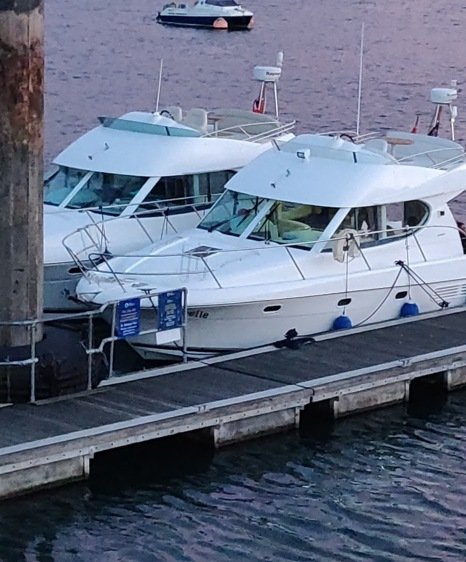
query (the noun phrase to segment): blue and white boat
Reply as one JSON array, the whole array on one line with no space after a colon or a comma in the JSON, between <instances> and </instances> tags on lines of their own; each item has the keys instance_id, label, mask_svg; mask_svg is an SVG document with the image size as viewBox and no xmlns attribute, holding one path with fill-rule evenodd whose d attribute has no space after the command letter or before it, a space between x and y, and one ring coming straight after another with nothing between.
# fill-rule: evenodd
<instances>
[{"instance_id":1,"label":"blue and white boat","mask_svg":"<svg viewBox=\"0 0 466 562\"><path fill-rule=\"evenodd\" d=\"M174 2L164 5L163 9L159 12L156 19L158 23L169 25L197 27L234 30L244 30L252 28L254 21L252 12L245 9L234 0L197 0L192 7L182 2L178 4Z\"/></svg>"}]
</instances>

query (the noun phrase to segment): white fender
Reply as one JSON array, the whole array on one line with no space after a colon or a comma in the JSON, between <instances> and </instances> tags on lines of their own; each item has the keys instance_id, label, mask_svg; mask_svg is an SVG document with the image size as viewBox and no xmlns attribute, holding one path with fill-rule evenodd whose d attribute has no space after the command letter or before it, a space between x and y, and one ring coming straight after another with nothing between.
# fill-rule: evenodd
<instances>
[{"instance_id":1,"label":"white fender","mask_svg":"<svg viewBox=\"0 0 466 562\"><path fill-rule=\"evenodd\" d=\"M338 239L336 239L333 248L333 256L336 261L340 262L344 262L346 257L345 254L347 251L348 256L353 258L358 256L360 252L358 244L359 235L357 231L353 229L343 229L338 235Z\"/></svg>"}]
</instances>

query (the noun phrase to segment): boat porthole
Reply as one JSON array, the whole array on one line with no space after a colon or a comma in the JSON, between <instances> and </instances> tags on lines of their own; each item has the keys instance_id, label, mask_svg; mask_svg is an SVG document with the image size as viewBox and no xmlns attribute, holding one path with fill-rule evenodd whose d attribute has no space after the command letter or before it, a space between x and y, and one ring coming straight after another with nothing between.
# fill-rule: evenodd
<instances>
[{"instance_id":1,"label":"boat porthole","mask_svg":"<svg viewBox=\"0 0 466 562\"><path fill-rule=\"evenodd\" d=\"M337 306L346 306L350 304L351 300L351 298L344 298L339 301L338 300Z\"/></svg>"},{"instance_id":2,"label":"boat porthole","mask_svg":"<svg viewBox=\"0 0 466 562\"><path fill-rule=\"evenodd\" d=\"M279 311L281 309L281 305L271 305L264 308L264 313L271 313Z\"/></svg>"},{"instance_id":3,"label":"boat porthole","mask_svg":"<svg viewBox=\"0 0 466 562\"><path fill-rule=\"evenodd\" d=\"M401 291L397 293L395 297L397 299L404 299L407 295L407 291Z\"/></svg>"},{"instance_id":4,"label":"boat porthole","mask_svg":"<svg viewBox=\"0 0 466 562\"><path fill-rule=\"evenodd\" d=\"M68 269L68 274L73 275L81 274L82 273L79 267L73 267Z\"/></svg>"}]
</instances>

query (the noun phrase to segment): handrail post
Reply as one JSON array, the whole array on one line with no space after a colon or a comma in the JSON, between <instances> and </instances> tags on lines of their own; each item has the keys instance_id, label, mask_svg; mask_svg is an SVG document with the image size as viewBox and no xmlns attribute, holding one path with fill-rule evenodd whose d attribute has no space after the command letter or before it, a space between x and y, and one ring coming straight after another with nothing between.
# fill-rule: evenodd
<instances>
[{"instance_id":1,"label":"handrail post","mask_svg":"<svg viewBox=\"0 0 466 562\"><path fill-rule=\"evenodd\" d=\"M35 367L36 365L35 357L36 349L36 326L35 322L30 324L31 352L31 357L32 363L31 361L30 378L30 403L33 404L36 402L36 377L35 379L36 371Z\"/></svg>"},{"instance_id":2,"label":"handrail post","mask_svg":"<svg viewBox=\"0 0 466 562\"><path fill-rule=\"evenodd\" d=\"M87 389L88 391L92 390L92 373L93 353L89 352L93 347L93 316L92 312L89 316L88 326L88 372Z\"/></svg>"},{"instance_id":3,"label":"handrail post","mask_svg":"<svg viewBox=\"0 0 466 562\"><path fill-rule=\"evenodd\" d=\"M112 313L111 336L110 349L109 372L109 377L110 379L113 375L114 354L115 336L116 314L116 310L118 303L114 302L112 306L113 306Z\"/></svg>"},{"instance_id":4,"label":"handrail post","mask_svg":"<svg viewBox=\"0 0 466 562\"><path fill-rule=\"evenodd\" d=\"M286 244L285 248L292 262L303 280L305 280L306 279L298 264L297 263L292 254L289 247Z\"/></svg>"},{"instance_id":5,"label":"handrail post","mask_svg":"<svg viewBox=\"0 0 466 562\"><path fill-rule=\"evenodd\" d=\"M7 386L7 403L11 403L11 382L10 373L8 370L7 374L7 378L6 382Z\"/></svg>"},{"instance_id":6,"label":"handrail post","mask_svg":"<svg viewBox=\"0 0 466 562\"><path fill-rule=\"evenodd\" d=\"M204 264L205 267L211 275L220 289L223 287L215 275L213 271L207 263L204 257L205 256L200 255L198 256Z\"/></svg>"},{"instance_id":7,"label":"handrail post","mask_svg":"<svg viewBox=\"0 0 466 562\"><path fill-rule=\"evenodd\" d=\"M183 324L182 328L183 336L183 363L186 363L188 359L187 354L187 323L188 319L187 302L187 288L184 286L183 291L184 308L183 306L184 313Z\"/></svg>"}]
</instances>

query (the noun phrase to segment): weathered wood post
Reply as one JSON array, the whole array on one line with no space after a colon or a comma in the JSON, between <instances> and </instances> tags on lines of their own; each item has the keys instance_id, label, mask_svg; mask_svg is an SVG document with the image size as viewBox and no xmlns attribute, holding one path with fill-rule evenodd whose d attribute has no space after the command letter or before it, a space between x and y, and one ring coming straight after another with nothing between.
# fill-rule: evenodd
<instances>
[{"instance_id":1,"label":"weathered wood post","mask_svg":"<svg viewBox=\"0 0 466 562\"><path fill-rule=\"evenodd\" d=\"M0 0L0 269L0 322L21 321L42 317L43 297L43 227L42 223L43 145L43 87L44 67L43 44L43 0ZM13 347L27 345L30 340L29 331L22 327L0 326L0 346Z\"/></svg>"}]
</instances>

